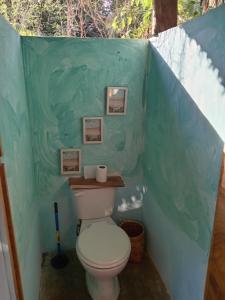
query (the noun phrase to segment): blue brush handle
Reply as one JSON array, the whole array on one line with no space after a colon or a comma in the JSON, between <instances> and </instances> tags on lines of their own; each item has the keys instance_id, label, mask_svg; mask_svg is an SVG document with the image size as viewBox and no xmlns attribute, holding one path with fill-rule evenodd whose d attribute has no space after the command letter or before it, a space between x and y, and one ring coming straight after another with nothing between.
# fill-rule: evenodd
<instances>
[{"instance_id":1,"label":"blue brush handle","mask_svg":"<svg viewBox=\"0 0 225 300\"><path fill-rule=\"evenodd\" d=\"M56 231L59 231L59 227L58 214L58 205L56 201L54 204L55 218Z\"/></svg>"},{"instance_id":2,"label":"blue brush handle","mask_svg":"<svg viewBox=\"0 0 225 300\"><path fill-rule=\"evenodd\" d=\"M59 226L58 211L58 205L56 201L54 204L55 219L56 233L57 245L57 249L59 255L61 252L60 237Z\"/></svg>"}]
</instances>

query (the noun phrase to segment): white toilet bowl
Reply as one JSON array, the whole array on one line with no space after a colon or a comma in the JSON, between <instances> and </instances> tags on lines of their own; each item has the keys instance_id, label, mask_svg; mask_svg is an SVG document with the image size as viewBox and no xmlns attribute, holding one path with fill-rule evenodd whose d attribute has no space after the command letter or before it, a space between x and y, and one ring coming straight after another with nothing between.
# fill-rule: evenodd
<instances>
[{"instance_id":1,"label":"white toilet bowl","mask_svg":"<svg viewBox=\"0 0 225 300\"><path fill-rule=\"evenodd\" d=\"M117 275L123 270L127 263L131 250L130 241L126 233L121 228L116 225L110 217L92 220L83 220L82 222L80 235L77 240L76 247L77 255L86 272L86 281L88 290L93 300L116 300L119 295L119 285Z\"/></svg>"}]
</instances>

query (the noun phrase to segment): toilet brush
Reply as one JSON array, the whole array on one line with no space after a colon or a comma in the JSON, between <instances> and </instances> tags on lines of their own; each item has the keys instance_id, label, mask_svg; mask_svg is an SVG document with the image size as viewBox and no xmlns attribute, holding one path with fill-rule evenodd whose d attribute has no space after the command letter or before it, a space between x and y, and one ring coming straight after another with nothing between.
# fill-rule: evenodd
<instances>
[{"instance_id":1,"label":"toilet brush","mask_svg":"<svg viewBox=\"0 0 225 300\"><path fill-rule=\"evenodd\" d=\"M63 268L67 265L68 261L68 259L66 255L62 253L60 239L59 223L58 212L58 205L56 201L54 204L54 207L55 221L56 231L57 249L57 255L51 259L51 264L54 268L59 269Z\"/></svg>"}]
</instances>

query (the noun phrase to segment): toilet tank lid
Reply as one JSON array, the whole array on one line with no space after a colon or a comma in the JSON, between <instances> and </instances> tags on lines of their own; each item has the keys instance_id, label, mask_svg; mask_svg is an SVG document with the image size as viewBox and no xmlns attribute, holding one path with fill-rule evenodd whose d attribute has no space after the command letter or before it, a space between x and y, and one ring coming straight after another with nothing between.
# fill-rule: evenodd
<instances>
[{"instance_id":1,"label":"toilet tank lid","mask_svg":"<svg viewBox=\"0 0 225 300\"><path fill-rule=\"evenodd\" d=\"M104 221L98 222L92 224L82 231L82 232L78 238L77 247L79 252L83 258L85 260L91 264L96 265L104 267L109 267L125 259L129 256L131 247L129 238L125 232L121 228L114 224Z\"/></svg>"}]
</instances>

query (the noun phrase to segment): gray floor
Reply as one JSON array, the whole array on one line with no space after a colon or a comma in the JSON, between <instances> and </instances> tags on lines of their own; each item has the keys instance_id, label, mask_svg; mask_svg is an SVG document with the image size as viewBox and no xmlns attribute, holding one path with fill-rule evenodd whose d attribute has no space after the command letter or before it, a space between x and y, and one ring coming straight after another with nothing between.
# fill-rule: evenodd
<instances>
[{"instance_id":1,"label":"gray floor","mask_svg":"<svg viewBox=\"0 0 225 300\"><path fill-rule=\"evenodd\" d=\"M66 253L69 258L69 263L65 269L58 270L52 269L50 262L52 255L47 255L45 258L42 269L41 283L40 296L40 300L91 300L91 299L87 292L85 284L85 274L83 269L75 255L75 250ZM118 300L169 300L170 298L154 266L146 254L144 261L138 264L129 263L121 273L119 277L121 292Z\"/></svg>"}]
</instances>

